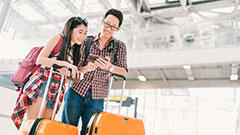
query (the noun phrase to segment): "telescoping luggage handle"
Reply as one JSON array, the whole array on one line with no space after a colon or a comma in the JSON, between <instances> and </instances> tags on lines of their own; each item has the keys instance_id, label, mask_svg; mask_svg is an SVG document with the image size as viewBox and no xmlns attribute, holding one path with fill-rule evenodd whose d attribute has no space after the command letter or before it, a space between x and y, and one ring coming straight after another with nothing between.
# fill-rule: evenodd
<instances>
[{"instance_id":1,"label":"telescoping luggage handle","mask_svg":"<svg viewBox=\"0 0 240 135\"><path fill-rule=\"evenodd\" d=\"M113 77L115 76L123 79L123 84L121 93L121 97L119 105L118 114L120 114L122 103L123 95L125 87L126 81L126 77L122 75L112 73L114 74L111 75L109 88L107 100L105 107L105 111L107 111L109 101L110 97L110 91L112 87Z\"/></svg>"},{"instance_id":2,"label":"telescoping luggage handle","mask_svg":"<svg viewBox=\"0 0 240 135\"><path fill-rule=\"evenodd\" d=\"M48 78L47 84L45 88L43 99L41 104L40 111L38 115L38 119L40 117L41 111L45 108L44 104L46 103L46 99L50 83L51 78L53 73L55 69L59 69L64 67L54 64L53 64L50 71ZM55 118L56 113L57 109L57 106L59 101L61 88L62 88L64 77L64 75L61 75L61 81L60 85L58 89L58 93L56 99L56 101L54 107L53 113L51 119L52 120L56 119ZM57 72L56 72L56 73L60 74Z\"/></svg>"}]
</instances>

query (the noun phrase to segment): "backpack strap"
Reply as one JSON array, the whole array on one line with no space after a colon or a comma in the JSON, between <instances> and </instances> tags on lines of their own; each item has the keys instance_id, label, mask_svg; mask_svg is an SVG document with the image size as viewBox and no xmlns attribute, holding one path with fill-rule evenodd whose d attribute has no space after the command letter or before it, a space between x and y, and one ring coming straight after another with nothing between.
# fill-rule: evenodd
<instances>
[{"instance_id":1,"label":"backpack strap","mask_svg":"<svg viewBox=\"0 0 240 135\"><path fill-rule=\"evenodd\" d=\"M92 43L94 36L87 36L86 40L85 53L85 58L86 60L89 54Z\"/></svg>"},{"instance_id":2,"label":"backpack strap","mask_svg":"<svg viewBox=\"0 0 240 135\"><path fill-rule=\"evenodd\" d=\"M114 62L116 62L117 58L117 56L119 48L119 43L117 39L113 37L113 42L114 42L113 46L114 56Z\"/></svg>"},{"instance_id":3,"label":"backpack strap","mask_svg":"<svg viewBox=\"0 0 240 135\"><path fill-rule=\"evenodd\" d=\"M52 55L56 55L61 49L62 48L62 44L65 44L66 42L66 37L60 34L60 38L52 52Z\"/></svg>"}]
</instances>

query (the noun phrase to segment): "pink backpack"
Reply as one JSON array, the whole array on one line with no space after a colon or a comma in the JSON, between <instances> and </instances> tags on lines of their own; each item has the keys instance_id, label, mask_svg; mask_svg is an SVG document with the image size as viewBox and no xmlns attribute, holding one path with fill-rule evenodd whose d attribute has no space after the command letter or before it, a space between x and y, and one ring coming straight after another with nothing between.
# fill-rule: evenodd
<instances>
[{"instance_id":1,"label":"pink backpack","mask_svg":"<svg viewBox=\"0 0 240 135\"><path fill-rule=\"evenodd\" d=\"M42 65L36 65L36 61L40 53L44 46L40 47L35 47L31 49L31 50L24 59L20 62L18 67L16 71L13 75L11 79L11 80L18 89L16 90L19 91L23 88L25 83L29 80L30 76ZM56 55L60 50L63 42L63 37L61 34L61 37L56 46L52 52L52 55Z\"/></svg>"},{"instance_id":2,"label":"pink backpack","mask_svg":"<svg viewBox=\"0 0 240 135\"><path fill-rule=\"evenodd\" d=\"M17 91L20 91L16 102L17 104L20 98L23 93L23 90L24 86L31 76L36 70L40 68L41 65L36 65L36 61L40 53L44 46L40 47L35 47L31 49L31 50L24 59L20 62L18 67L16 71L13 75L11 79L11 80L17 88L16 92ZM63 37L61 34L61 37L57 44L53 50L51 54L52 55L56 55L61 49L62 45L64 41L63 42Z\"/></svg>"}]
</instances>

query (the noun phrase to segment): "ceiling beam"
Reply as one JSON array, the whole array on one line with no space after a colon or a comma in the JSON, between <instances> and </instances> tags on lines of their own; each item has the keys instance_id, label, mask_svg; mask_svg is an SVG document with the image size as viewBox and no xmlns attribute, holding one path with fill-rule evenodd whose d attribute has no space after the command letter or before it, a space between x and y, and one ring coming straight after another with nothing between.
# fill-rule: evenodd
<instances>
[{"instance_id":1,"label":"ceiling beam","mask_svg":"<svg viewBox=\"0 0 240 135\"><path fill-rule=\"evenodd\" d=\"M58 22L57 24L55 18L57 18L53 16L47 11L46 11L42 4L37 2L34 0L26 0L27 3L34 8L35 8L36 12L37 11L45 17L47 21L47 24L51 23L55 23L55 27L56 25L59 29L60 28L63 26L59 26Z\"/></svg>"},{"instance_id":2,"label":"ceiling beam","mask_svg":"<svg viewBox=\"0 0 240 135\"><path fill-rule=\"evenodd\" d=\"M153 16L153 18L161 22L163 22L167 24L172 25L178 26L179 25L174 22L168 20L160 17L158 16Z\"/></svg>"},{"instance_id":3,"label":"ceiling beam","mask_svg":"<svg viewBox=\"0 0 240 135\"><path fill-rule=\"evenodd\" d=\"M148 1L149 0L143 0L142 3L141 8L142 6L143 11L142 9L141 12L146 11L144 12L149 12L150 13L151 12L150 5Z\"/></svg>"},{"instance_id":4,"label":"ceiling beam","mask_svg":"<svg viewBox=\"0 0 240 135\"><path fill-rule=\"evenodd\" d=\"M230 80L235 79L233 80L238 80L238 68L239 64L232 64L231 73ZM233 77L233 78L232 79L232 77Z\"/></svg>"},{"instance_id":5,"label":"ceiling beam","mask_svg":"<svg viewBox=\"0 0 240 135\"><path fill-rule=\"evenodd\" d=\"M229 13L220 12L208 10L209 11L202 11L204 12L216 14L222 15L220 14L224 15L229 14Z\"/></svg>"},{"instance_id":6,"label":"ceiling beam","mask_svg":"<svg viewBox=\"0 0 240 135\"><path fill-rule=\"evenodd\" d=\"M137 75L136 79L137 78L140 76L144 76L146 79L147 81L148 79L139 69L135 69L133 70ZM139 81L139 80L138 79L138 81Z\"/></svg>"},{"instance_id":7,"label":"ceiling beam","mask_svg":"<svg viewBox=\"0 0 240 135\"><path fill-rule=\"evenodd\" d=\"M51 14L45 10L45 8L34 0L26 0L27 3L32 7L46 18L46 20L53 21L55 20L53 18L55 17L51 16Z\"/></svg>"},{"instance_id":8,"label":"ceiling beam","mask_svg":"<svg viewBox=\"0 0 240 135\"><path fill-rule=\"evenodd\" d=\"M211 2L199 2L201 3L196 2L192 2L192 6L193 5L191 10L196 11L206 11L218 8L222 8L232 6L234 6L234 3L232 1L228 0L214 0Z\"/></svg>"},{"instance_id":9,"label":"ceiling beam","mask_svg":"<svg viewBox=\"0 0 240 135\"><path fill-rule=\"evenodd\" d=\"M155 11L152 11L150 15L150 13L143 13L140 15L144 18L148 18L151 17L158 16L162 18L169 18L178 17L187 16L187 14L183 9L182 7L177 7L175 8L167 9Z\"/></svg>"},{"instance_id":10,"label":"ceiling beam","mask_svg":"<svg viewBox=\"0 0 240 135\"><path fill-rule=\"evenodd\" d=\"M105 9L107 10L111 7L112 7L108 0L98 0L100 4L102 4Z\"/></svg>"},{"instance_id":11,"label":"ceiling beam","mask_svg":"<svg viewBox=\"0 0 240 135\"><path fill-rule=\"evenodd\" d=\"M74 14L76 14L76 15L80 13L78 12L79 10L71 1L67 0L60 0L66 7L68 9Z\"/></svg>"},{"instance_id":12,"label":"ceiling beam","mask_svg":"<svg viewBox=\"0 0 240 135\"><path fill-rule=\"evenodd\" d=\"M192 12L194 13L200 17L204 19L209 19L209 18L203 15L198 12Z\"/></svg>"},{"instance_id":13,"label":"ceiling beam","mask_svg":"<svg viewBox=\"0 0 240 135\"><path fill-rule=\"evenodd\" d=\"M188 80L191 80L192 81L196 79L194 78L192 70L190 65L184 65L183 67L187 75Z\"/></svg>"},{"instance_id":14,"label":"ceiling beam","mask_svg":"<svg viewBox=\"0 0 240 135\"><path fill-rule=\"evenodd\" d=\"M185 11L181 4L182 3L173 3L169 4L164 4L156 5L151 7L151 16L159 16L163 18L168 18L177 17L186 16L188 15L187 12L183 12ZM222 8L232 6L235 4L231 1L227 0L211 0L211 1L193 2L188 2L185 8L188 9L187 6L190 5L189 10L192 11L197 11L195 12L202 11L208 11L217 8ZM149 14L143 13L142 15L144 18L145 14L147 18L148 16L149 18ZM183 2L184 4L184 1Z\"/></svg>"},{"instance_id":15,"label":"ceiling beam","mask_svg":"<svg viewBox=\"0 0 240 135\"><path fill-rule=\"evenodd\" d=\"M9 11L10 4L10 0L5 0L7 1L3 1L0 11L0 32L1 34L2 30L4 24L6 20L7 15Z\"/></svg>"},{"instance_id":16,"label":"ceiling beam","mask_svg":"<svg viewBox=\"0 0 240 135\"><path fill-rule=\"evenodd\" d=\"M13 19L15 20L19 20L17 24L15 23L12 24L16 24L11 26L16 27L16 29L20 29L23 27L21 26L28 27L30 29L34 29L35 31L39 31L39 28L30 21L28 20L23 16L18 13L14 8L10 6L9 8L9 12L10 12L12 16L13 14L15 18ZM24 27L23 29L25 29ZM9 19L9 16L8 17Z\"/></svg>"},{"instance_id":17,"label":"ceiling beam","mask_svg":"<svg viewBox=\"0 0 240 135\"><path fill-rule=\"evenodd\" d=\"M237 74L238 72L238 64L232 64L231 73L232 74Z\"/></svg>"},{"instance_id":18,"label":"ceiling beam","mask_svg":"<svg viewBox=\"0 0 240 135\"><path fill-rule=\"evenodd\" d=\"M79 5L79 9L78 12L79 16L83 16L84 7L85 3L85 0L81 0L81 4L80 2L81 5Z\"/></svg>"},{"instance_id":19,"label":"ceiling beam","mask_svg":"<svg viewBox=\"0 0 240 135\"><path fill-rule=\"evenodd\" d=\"M169 88L189 88L208 87L231 87L236 88L240 87L240 83L237 81L230 81L229 78L225 78L227 79L221 79L223 80L218 79L212 80L214 79L204 80L197 80L193 81L185 80L168 80L168 85L165 85L163 81L161 79L159 80L150 80L143 82L142 82L138 80L128 80L127 78L126 89L143 89L141 90L147 89L164 88L168 89ZM115 80L114 82L113 89L121 89L122 83L122 81L120 80Z\"/></svg>"},{"instance_id":20,"label":"ceiling beam","mask_svg":"<svg viewBox=\"0 0 240 135\"><path fill-rule=\"evenodd\" d=\"M163 71L163 69L159 69L160 74L162 78L165 85L168 86L168 83Z\"/></svg>"},{"instance_id":21,"label":"ceiling beam","mask_svg":"<svg viewBox=\"0 0 240 135\"><path fill-rule=\"evenodd\" d=\"M103 15L103 12L96 12L94 13L88 13L84 14L84 17L88 19L93 19L98 18L100 18L98 17ZM34 24L39 25L44 25L49 24L49 21L45 20L46 21L41 21L33 22ZM55 23L64 22L66 21L66 18L64 17L58 17L60 18L55 18ZM126 9L122 10L122 12L124 15L128 15L131 14L130 10L129 9Z\"/></svg>"},{"instance_id":22,"label":"ceiling beam","mask_svg":"<svg viewBox=\"0 0 240 135\"><path fill-rule=\"evenodd\" d=\"M144 51L138 50L142 53L131 51L128 54L128 58L129 68L148 68L161 67L159 68L173 67L186 65L199 65L214 64L218 64L239 63L240 53L240 48L236 46L237 47L227 48L221 48L201 49L192 49L191 51L186 49L185 50L179 49L175 51L163 51L151 50L149 49ZM141 60L141 62L138 61ZM213 56L214 53L214 58Z\"/></svg>"}]
</instances>

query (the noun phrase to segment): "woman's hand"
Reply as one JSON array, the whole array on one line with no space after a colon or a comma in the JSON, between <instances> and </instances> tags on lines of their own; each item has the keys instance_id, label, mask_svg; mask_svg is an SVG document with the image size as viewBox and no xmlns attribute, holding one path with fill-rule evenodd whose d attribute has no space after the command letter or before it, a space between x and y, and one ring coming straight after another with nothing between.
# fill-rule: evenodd
<instances>
[{"instance_id":1,"label":"woman's hand","mask_svg":"<svg viewBox=\"0 0 240 135\"><path fill-rule=\"evenodd\" d=\"M57 69L60 73L62 75L67 76L67 74L68 68L64 67L63 68Z\"/></svg>"},{"instance_id":2,"label":"woman's hand","mask_svg":"<svg viewBox=\"0 0 240 135\"><path fill-rule=\"evenodd\" d=\"M81 72L78 70L77 66L73 65L69 63L65 66L70 69L71 69L71 76L73 79L77 79L81 77L80 76Z\"/></svg>"}]
</instances>

